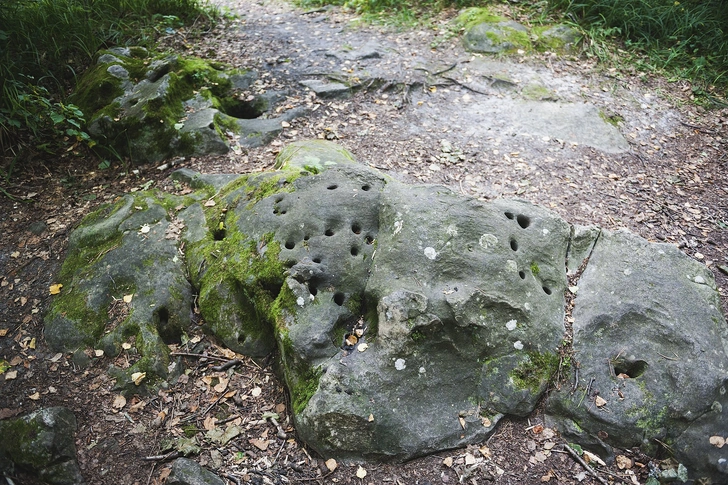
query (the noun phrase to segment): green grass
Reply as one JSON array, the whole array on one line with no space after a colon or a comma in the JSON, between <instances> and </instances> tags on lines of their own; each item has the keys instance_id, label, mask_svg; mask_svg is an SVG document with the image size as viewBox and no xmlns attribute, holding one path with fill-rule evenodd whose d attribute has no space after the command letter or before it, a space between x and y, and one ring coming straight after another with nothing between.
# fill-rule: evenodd
<instances>
[{"instance_id":1,"label":"green grass","mask_svg":"<svg viewBox=\"0 0 728 485\"><path fill-rule=\"evenodd\" d=\"M90 66L98 49L121 45L139 45L152 47L159 35L173 33L174 29L191 24L201 18L210 21L218 15L216 11L199 0L1 0L0 5L0 115L0 156L18 155L24 145L31 145L34 150L59 151L58 143L68 145L89 141L81 129L84 115L74 106L64 102L65 95L73 86L76 78ZM10 177L8 166L0 169L0 176Z\"/></svg>"},{"instance_id":2,"label":"green grass","mask_svg":"<svg viewBox=\"0 0 728 485\"><path fill-rule=\"evenodd\" d=\"M728 1L722 0L549 0L550 7L567 15L583 27L589 40L585 45L586 53L606 61L612 56L614 41L621 41L626 52L630 54L629 61L642 71L664 72L669 77L690 79L703 88L724 96L728 87Z\"/></svg>"}]
</instances>

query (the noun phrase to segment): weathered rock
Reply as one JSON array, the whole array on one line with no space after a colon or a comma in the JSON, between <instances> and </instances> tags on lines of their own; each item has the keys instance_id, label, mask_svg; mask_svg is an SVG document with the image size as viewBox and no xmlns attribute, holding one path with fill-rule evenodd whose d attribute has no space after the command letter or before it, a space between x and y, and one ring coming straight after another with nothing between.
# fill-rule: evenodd
<instances>
[{"instance_id":1,"label":"weathered rock","mask_svg":"<svg viewBox=\"0 0 728 485\"><path fill-rule=\"evenodd\" d=\"M530 49L530 41L528 37L528 29L522 25L514 21L508 20L493 22L485 22L477 24L468 29L463 36L463 44L466 50L473 52L497 54L498 53L511 52L518 49Z\"/></svg>"},{"instance_id":2,"label":"weathered rock","mask_svg":"<svg viewBox=\"0 0 728 485\"><path fill-rule=\"evenodd\" d=\"M166 482L169 485L225 485L226 482L210 471L203 468L195 461L184 458L180 458L175 460L172 466L172 470Z\"/></svg>"},{"instance_id":3,"label":"weathered rock","mask_svg":"<svg viewBox=\"0 0 728 485\"><path fill-rule=\"evenodd\" d=\"M37 476L42 480L52 485L75 485L84 483L76 460L75 433L77 425L75 416L69 409L62 407L54 407L39 410L22 417L0 421L0 471L11 472L14 467Z\"/></svg>"},{"instance_id":4,"label":"weathered rock","mask_svg":"<svg viewBox=\"0 0 728 485\"><path fill-rule=\"evenodd\" d=\"M669 245L654 245L627 233L611 233L595 227L572 227L549 211L523 201L501 200L484 203L461 196L442 186L408 186L355 162L348 152L326 141L299 142L281 150L276 172L240 176L205 176L181 170L176 176L200 189L183 203L186 272L199 294L198 305L208 331L237 352L259 357L278 349L281 372L290 392L297 432L314 450L333 457L399 460L484 439L503 415L525 416L532 411L560 364L557 350L563 338L566 274L579 276L573 326L580 378L574 395L565 386L549 400L549 415L567 437L609 455L612 446L640 446L653 453L656 440L681 447L677 455L694 475L724 480L725 456L708 442L710 432L725 437L727 329L710 272ZM131 249L144 222L161 234L172 224L162 206L179 207L180 200L147 192L100 214L73 233L71 260L100 259L79 275L62 281L81 309L70 313L55 302L47 319L51 341L63 331L83 330L74 342L93 342L98 329L84 333L81 316L107 310L96 292L114 292L108 281L125 281L126 271L140 272L146 252ZM129 317L142 330L139 340L163 341L153 313L132 306ZM174 241L154 251L167 261L176 250ZM166 274L184 274L184 266L164 266ZM149 371L164 377L164 366L151 366ZM153 302L172 301L172 296L156 295ZM596 407L596 391L608 404ZM157 280L150 286L169 286L169 282ZM137 211L142 201L149 209Z\"/></svg>"},{"instance_id":5,"label":"weathered rock","mask_svg":"<svg viewBox=\"0 0 728 485\"><path fill-rule=\"evenodd\" d=\"M300 84L307 87L313 91L318 97L326 99L331 98L340 98L349 97L351 94L351 89L344 84L336 82L329 82L316 79L304 80L300 82Z\"/></svg>"},{"instance_id":6,"label":"weathered rock","mask_svg":"<svg viewBox=\"0 0 728 485\"><path fill-rule=\"evenodd\" d=\"M200 155L212 153L226 153L229 149L229 139L235 137L239 145L249 147L258 146L269 141L281 131L281 122L290 120L303 114L303 109L290 110L277 117L265 119L256 119L270 111L281 97L281 93L268 93L244 100L239 99L238 93L250 87L257 75L252 72L224 68L220 65L199 59L174 56L152 58L147 50L138 48L112 49L101 54L95 66L82 77L72 98L81 108L88 118L87 131L103 145L138 162L156 162L172 155Z\"/></svg>"},{"instance_id":7,"label":"weathered rock","mask_svg":"<svg viewBox=\"0 0 728 485\"><path fill-rule=\"evenodd\" d=\"M576 29L567 25L559 24L557 25L549 26L538 30L534 29L536 38L535 43L537 49L542 50L548 50L558 52L574 49L581 39L581 35Z\"/></svg>"},{"instance_id":8,"label":"weathered rock","mask_svg":"<svg viewBox=\"0 0 728 485\"><path fill-rule=\"evenodd\" d=\"M45 318L45 336L52 349L59 351L73 351L79 348L90 347L103 349L106 355L118 355L123 343L134 337L131 355L137 357L135 364L118 377L118 387L133 386L128 376L135 372L148 372L148 378L166 375L169 351L166 344L177 341L190 322L190 310L192 303L192 290L186 276L184 264L178 252L178 242L181 223L172 221L163 202L176 207L182 200L171 196L158 199L148 194L135 197L127 195L113 207L106 207L91 215L70 235L68 255L57 281L63 284L62 293L55 298ZM131 302L122 300L131 294Z\"/></svg>"},{"instance_id":9,"label":"weathered rock","mask_svg":"<svg viewBox=\"0 0 728 485\"><path fill-rule=\"evenodd\" d=\"M709 444L710 435L728 436L728 330L722 314L713 276L703 265L687 257L670 244L653 244L624 231L614 233L602 230L593 247L590 260L579 282L574 313L574 347L580 367L576 391L565 389L551 394L548 406L549 417L567 438L591 446L608 456L612 446L623 448L639 447L652 455L665 442L675 457L687 467L692 477L711 476L716 484L728 481L726 466L728 452ZM607 401L603 406L595 405L596 395Z\"/></svg>"}]
</instances>

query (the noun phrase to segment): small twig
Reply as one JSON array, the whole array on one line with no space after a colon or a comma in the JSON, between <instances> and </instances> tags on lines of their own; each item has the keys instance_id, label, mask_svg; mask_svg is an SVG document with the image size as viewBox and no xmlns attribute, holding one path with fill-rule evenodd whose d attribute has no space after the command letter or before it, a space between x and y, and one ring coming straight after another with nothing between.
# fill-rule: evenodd
<instances>
[{"instance_id":1,"label":"small twig","mask_svg":"<svg viewBox=\"0 0 728 485\"><path fill-rule=\"evenodd\" d=\"M454 78L446 76L442 76L442 78L447 80L468 90L475 93L485 95L489 95L490 93L478 90L459 81Z\"/></svg>"},{"instance_id":2,"label":"small twig","mask_svg":"<svg viewBox=\"0 0 728 485\"><path fill-rule=\"evenodd\" d=\"M225 386L219 397L211 404L208 407L201 415L200 417L203 417L207 415L211 409L219 403L225 396L229 384L229 380L225 385Z\"/></svg>"},{"instance_id":3,"label":"small twig","mask_svg":"<svg viewBox=\"0 0 728 485\"><path fill-rule=\"evenodd\" d=\"M274 459L271 464L271 465L275 464L281 453L284 447L285 447L286 441L283 441Z\"/></svg>"},{"instance_id":4,"label":"small twig","mask_svg":"<svg viewBox=\"0 0 728 485\"><path fill-rule=\"evenodd\" d=\"M179 457L182 454L176 450L163 455L157 455L147 456L142 458L143 461L153 461L157 462L161 461L165 461Z\"/></svg>"},{"instance_id":5,"label":"small twig","mask_svg":"<svg viewBox=\"0 0 728 485\"><path fill-rule=\"evenodd\" d=\"M156 467L156 462L151 464L153 465L152 466L147 480L146 485L150 485L149 484L151 481L151 479Z\"/></svg>"},{"instance_id":6,"label":"small twig","mask_svg":"<svg viewBox=\"0 0 728 485\"><path fill-rule=\"evenodd\" d=\"M677 361L680 359L676 358L672 358L664 355L658 352L657 351L658 355L659 355L664 358L671 361Z\"/></svg>"},{"instance_id":7,"label":"small twig","mask_svg":"<svg viewBox=\"0 0 728 485\"><path fill-rule=\"evenodd\" d=\"M203 358L224 362L228 362L229 359L222 357L204 354L200 354L180 352L173 352L168 355L172 356L176 356L189 357L204 359Z\"/></svg>"},{"instance_id":8,"label":"small twig","mask_svg":"<svg viewBox=\"0 0 728 485\"><path fill-rule=\"evenodd\" d=\"M608 482L598 475L568 444L564 445L564 449L579 463L583 466L582 467L598 481L604 485L608 485Z\"/></svg>"},{"instance_id":9,"label":"small twig","mask_svg":"<svg viewBox=\"0 0 728 485\"><path fill-rule=\"evenodd\" d=\"M211 367L212 371L224 371L232 367L239 366L237 365L241 365L244 363L239 359L234 359L226 362L220 365Z\"/></svg>"},{"instance_id":10,"label":"small twig","mask_svg":"<svg viewBox=\"0 0 728 485\"><path fill-rule=\"evenodd\" d=\"M241 485L241 483L238 477L232 474L229 474L225 473L227 474L222 474L223 477L228 479L232 481L237 485Z\"/></svg>"}]
</instances>

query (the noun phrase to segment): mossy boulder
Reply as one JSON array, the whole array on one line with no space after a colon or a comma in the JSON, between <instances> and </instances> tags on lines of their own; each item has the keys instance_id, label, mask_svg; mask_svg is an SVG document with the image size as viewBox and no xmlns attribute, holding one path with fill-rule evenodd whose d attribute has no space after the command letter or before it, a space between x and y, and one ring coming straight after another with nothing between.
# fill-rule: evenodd
<instances>
[{"instance_id":1,"label":"mossy boulder","mask_svg":"<svg viewBox=\"0 0 728 485\"><path fill-rule=\"evenodd\" d=\"M65 337L73 344L102 345L112 354L124 338L132 337L153 375L165 377L165 345L189 324L180 313L190 308L190 288L195 288L205 329L233 350L257 357L276 351L280 372L289 390L297 433L314 449L326 456L348 459L400 460L485 439L503 415L525 416L531 413L557 374L578 377L575 387L565 385L549 399L549 412L558 427L574 441L602 448L640 446L653 453L655 442L671 443L693 475L723 478L724 454L709 443L707 433L725 437L728 333L710 272L672 247L653 244L628 233L610 233L594 227L574 227L544 208L519 200L477 201L440 186L404 184L354 161L352 155L328 141L299 142L280 151L276 172L207 176L184 170L174 176L198 189L185 200L147 191L91 216L71 237L71 249L60 279L64 286L46 318L48 339L57 348ZM576 291L573 340L580 371L568 367L558 353L564 337L566 271L577 277L583 269ZM127 292L137 292L125 320L109 325L110 305ZM187 226L179 239L159 240L181 221ZM595 402L597 394L608 401L608 410ZM155 348L163 360L149 360ZM175 260L184 242L184 260Z\"/></svg>"},{"instance_id":2,"label":"mossy boulder","mask_svg":"<svg viewBox=\"0 0 728 485\"><path fill-rule=\"evenodd\" d=\"M80 485L84 483L76 458L75 434L77 426L75 415L68 409L63 407L52 407L38 410L22 417L0 421L0 471L12 475L16 468L36 476L44 482L53 485Z\"/></svg>"},{"instance_id":3,"label":"mossy boulder","mask_svg":"<svg viewBox=\"0 0 728 485\"><path fill-rule=\"evenodd\" d=\"M234 137L241 146L257 146L265 143L282 131L281 124L303 113L299 110L291 110L278 117L267 119L259 118L272 109L280 94L271 93L240 99L239 94L250 87L258 75L254 72L229 68L221 64L197 58L172 55L155 54L140 48L116 48L100 52L97 63L82 76L71 99L81 108L87 118L87 130L100 145L120 155L127 156L134 162L156 162L174 155L200 155L212 153L226 153L229 149L229 140Z\"/></svg>"}]
</instances>

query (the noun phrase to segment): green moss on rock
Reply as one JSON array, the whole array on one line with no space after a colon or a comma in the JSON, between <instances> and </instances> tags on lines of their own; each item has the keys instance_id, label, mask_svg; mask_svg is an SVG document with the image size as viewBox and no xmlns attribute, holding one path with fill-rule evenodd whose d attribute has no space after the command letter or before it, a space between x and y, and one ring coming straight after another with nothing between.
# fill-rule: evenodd
<instances>
[{"instance_id":1,"label":"green moss on rock","mask_svg":"<svg viewBox=\"0 0 728 485\"><path fill-rule=\"evenodd\" d=\"M533 351L528 351L528 360L526 360L510 372L511 379L518 388L530 390L537 393L546 386L555 375L558 369L560 359L557 354L548 352L541 353Z\"/></svg>"}]
</instances>

